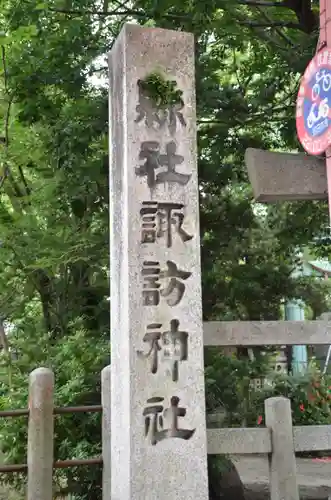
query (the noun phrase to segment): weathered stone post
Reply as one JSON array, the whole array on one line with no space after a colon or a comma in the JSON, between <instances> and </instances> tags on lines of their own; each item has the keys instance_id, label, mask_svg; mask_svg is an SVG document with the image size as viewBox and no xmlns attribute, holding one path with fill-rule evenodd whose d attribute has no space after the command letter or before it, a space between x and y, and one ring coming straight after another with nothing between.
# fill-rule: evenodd
<instances>
[{"instance_id":1,"label":"weathered stone post","mask_svg":"<svg viewBox=\"0 0 331 500\"><path fill-rule=\"evenodd\" d=\"M103 468L103 479L102 492L103 500L110 500L111 496L111 366L109 365L102 370L101 377L101 389L102 411L102 446Z\"/></svg>"},{"instance_id":2,"label":"weathered stone post","mask_svg":"<svg viewBox=\"0 0 331 500\"><path fill-rule=\"evenodd\" d=\"M194 40L192 34L126 24L110 53L110 215L111 245L111 362L112 500L155 500L187 498L207 500L208 494L201 292L199 218L197 170L194 64Z\"/></svg>"},{"instance_id":3,"label":"weathered stone post","mask_svg":"<svg viewBox=\"0 0 331 500\"><path fill-rule=\"evenodd\" d=\"M37 368L30 374L29 385L29 414L28 437L28 475L27 500L53 500L53 450L54 428L53 406L54 376L52 370L45 368Z\"/></svg>"},{"instance_id":4,"label":"weathered stone post","mask_svg":"<svg viewBox=\"0 0 331 500\"><path fill-rule=\"evenodd\" d=\"M270 484L270 490L271 500L299 500L299 493L296 474L296 462L294 449L291 407L290 400L284 397L273 397L265 400L265 406L266 426L271 429L272 449L269 462Z\"/></svg>"}]
</instances>

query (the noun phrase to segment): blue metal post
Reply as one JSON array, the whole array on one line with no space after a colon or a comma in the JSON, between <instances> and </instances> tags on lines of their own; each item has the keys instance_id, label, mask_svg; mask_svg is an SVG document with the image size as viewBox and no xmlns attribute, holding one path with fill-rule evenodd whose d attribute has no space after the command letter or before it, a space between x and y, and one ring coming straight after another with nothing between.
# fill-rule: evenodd
<instances>
[{"instance_id":1,"label":"blue metal post","mask_svg":"<svg viewBox=\"0 0 331 500\"><path fill-rule=\"evenodd\" d=\"M308 357L307 346L303 345L296 346L293 346L292 354L293 354L292 368L293 374L304 374L308 366ZM292 301L285 304L285 319L290 321L303 321L305 318L305 312L304 305L302 301Z\"/></svg>"}]
</instances>

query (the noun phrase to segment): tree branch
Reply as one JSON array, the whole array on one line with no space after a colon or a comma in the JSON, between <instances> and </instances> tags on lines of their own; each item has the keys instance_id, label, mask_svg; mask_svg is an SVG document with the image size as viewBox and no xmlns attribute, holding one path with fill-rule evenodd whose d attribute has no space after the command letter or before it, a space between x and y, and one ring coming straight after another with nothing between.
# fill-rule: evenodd
<instances>
[{"instance_id":1,"label":"tree branch","mask_svg":"<svg viewBox=\"0 0 331 500\"><path fill-rule=\"evenodd\" d=\"M256 0L236 0L236 3L242 5L252 6L269 7L287 7L284 1L278 2L280 1L274 1Z\"/></svg>"},{"instance_id":2,"label":"tree branch","mask_svg":"<svg viewBox=\"0 0 331 500\"><path fill-rule=\"evenodd\" d=\"M118 6L116 9L120 8L119 7L123 8L127 8L127 4L130 2L127 0L124 2L123 2L119 0L114 0L115 2ZM105 10L104 8L103 10Z\"/></svg>"},{"instance_id":3,"label":"tree branch","mask_svg":"<svg viewBox=\"0 0 331 500\"><path fill-rule=\"evenodd\" d=\"M4 326L4 323L2 318L0 318L0 343L2 344L3 350L7 358L8 364L8 383L9 389L12 389L12 360L10 351L9 346L8 338L7 338Z\"/></svg>"},{"instance_id":4,"label":"tree branch","mask_svg":"<svg viewBox=\"0 0 331 500\"><path fill-rule=\"evenodd\" d=\"M25 187L26 195L30 195L31 194L31 190L28 183L26 179L21 165L19 165L18 168L21 179ZM29 200L28 203L29 204L30 204Z\"/></svg>"},{"instance_id":5,"label":"tree branch","mask_svg":"<svg viewBox=\"0 0 331 500\"><path fill-rule=\"evenodd\" d=\"M313 11L312 6L311 0L284 0L285 6L292 10L296 15L298 21L302 27L302 31L306 32L307 34L311 34L319 29L319 16L317 12Z\"/></svg>"},{"instance_id":6,"label":"tree branch","mask_svg":"<svg viewBox=\"0 0 331 500\"><path fill-rule=\"evenodd\" d=\"M7 71L6 58L5 47L1 44L1 56L3 67L4 82L5 92L8 98L8 102L5 117L5 122L4 129L5 129L4 146L7 154L9 142L9 124L11 107L13 99L9 92L8 83L8 75ZM10 169L5 159L4 166L3 175L1 181L1 187L4 185L6 178L10 179L11 174Z\"/></svg>"},{"instance_id":7,"label":"tree branch","mask_svg":"<svg viewBox=\"0 0 331 500\"><path fill-rule=\"evenodd\" d=\"M85 15L107 16L124 15L126 15L146 16L146 14L140 11L130 10L128 10L124 12L120 12L115 9L115 10L111 11L107 11L85 10L78 10L59 8L49 8L46 10L56 13L71 15L76 15L80 16Z\"/></svg>"},{"instance_id":8,"label":"tree branch","mask_svg":"<svg viewBox=\"0 0 331 500\"><path fill-rule=\"evenodd\" d=\"M119 11L116 9L112 11L106 11L108 12L101 11L87 10L83 11L77 10L57 8L48 8L47 10L52 12L65 14L70 15L75 15L79 16L86 15L92 15L108 17L115 16L134 16L142 18L150 18L154 16L152 12L149 14L140 10L135 10ZM164 14L162 17L166 19L175 20L187 20L191 18L189 16L185 16L174 14Z\"/></svg>"},{"instance_id":9,"label":"tree branch","mask_svg":"<svg viewBox=\"0 0 331 500\"><path fill-rule=\"evenodd\" d=\"M8 104L6 112L5 121L5 145L7 149L9 142L9 123L11 107L13 101L13 97L11 96L10 95L8 85L8 75L6 61L5 47L2 44L1 49L1 57L3 66L4 78L4 83L5 91L8 97Z\"/></svg>"},{"instance_id":10,"label":"tree branch","mask_svg":"<svg viewBox=\"0 0 331 500\"><path fill-rule=\"evenodd\" d=\"M103 0L102 12L106 12L108 11L109 1L110 0Z\"/></svg>"},{"instance_id":11,"label":"tree branch","mask_svg":"<svg viewBox=\"0 0 331 500\"><path fill-rule=\"evenodd\" d=\"M4 82L5 92L8 98L8 101L5 118L5 131L4 144L6 152L8 152L9 142L9 125L10 119L11 109L14 99L14 95L10 93L8 82L8 73L7 68L5 47L1 44L1 57L3 66ZM3 175L0 181L0 189L4 184L6 177L10 182L15 192L17 197L23 197L24 195L16 182L8 165L5 160L4 171ZM25 187L26 192L27 196L30 192L30 191L21 166L19 166L19 170L20 176Z\"/></svg>"},{"instance_id":12,"label":"tree branch","mask_svg":"<svg viewBox=\"0 0 331 500\"><path fill-rule=\"evenodd\" d=\"M236 0L236 4L257 7L280 7L288 9L294 12L300 25L300 30L308 34L312 33L318 28L319 24L319 17L317 13L313 11L312 7L311 0L286 0L278 1L252 0Z\"/></svg>"},{"instance_id":13,"label":"tree branch","mask_svg":"<svg viewBox=\"0 0 331 500\"><path fill-rule=\"evenodd\" d=\"M294 29L298 29L302 31L305 31L303 27L300 24L289 21L290 22L284 21L273 21L269 22L251 21L242 21L238 20L238 24L246 25L250 27L261 28L262 28L285 27Z\"/></svg>"},{"instance_id":14,"label":"tree branch","mask_svg":"<svg viewBox=\"0 0 331 500\"><path fill-rule=\"evenodd\" d=\"M293 41L284 33L283 34L282 30L277 27L275 27L275 30L278 35L287 43L293 47L294 45ZM261 15L269 24L271 23L272 25L272 19L265 13L261 7L257 6L257 8Z\"/></svg>"},{"instance_id":15,"label":"tree branch","mask_svg":"<svg viewBox=\"0 0 331 500\"><path fill-rule=\"evenodd\" d=\"M5 48L2 44L1 46L1 53L3 66L4 74L4 80L5 90L7 94L9 93L8 90L8 76L6 63L5 52Z\"/></svg>"},{"instance_id":16,"label":"tree branch","mask_svg":"<svg viewBox=\"0 0 331 500\"><path fill-rule=\"evenodd\" d=\"M109 4L109 0L103 0L102 11L103 12L107 12L108 10ZM99 20L99 31L101 30L105 21L105 18L101 16Z\"/></svg>"}]
</instances>

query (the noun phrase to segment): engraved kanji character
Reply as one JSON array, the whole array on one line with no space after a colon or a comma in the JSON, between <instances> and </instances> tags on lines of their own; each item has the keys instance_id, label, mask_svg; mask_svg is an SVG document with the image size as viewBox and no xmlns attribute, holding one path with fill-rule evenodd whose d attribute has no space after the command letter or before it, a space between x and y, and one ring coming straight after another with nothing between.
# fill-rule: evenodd
<instances>
[{"instance_id":1,"label":"engraved kanji character","mask_svg":"<svg viewBox=\"0 0 331 500\"><path fill-rule=\"evenodd\" d=\"M148 95L143 89L143 84L142 80L138 80L137 85L138 85L139 99L138 105L136 106L137 116L135 120L136 123L140 123L145 118L145 123L148 128L152 128L155 122L159 126L161 125L161 121L158 114L158 110L156 109L152 99Z\"/></svg>"},{"instance_id":2,"label":"engraved kanji character","mask_svg":"<svg viewBox=\"0 0 331 500\"><path fill-rule=\"evenodd\" d=\"M180 96L180 91L177 100L165 107L158 108L153 100L143 88L144 84L143 80L138 80L137 84L138 86L138 105L136 106L137 116L134 121L139 124L143 119L148 128L153 128L155 123L160 130L167 122L171 135L175 134L177 127L177 119L183 127L186 127L186 122L182 112L184 105L184 101ZM176 87L176 81L172 81L173 87Z\"/></svg>"},{"instance_id":3,"label":"engraved kanji character","mask_svg":"<svg viewBox=\"0 0 331 500\"><path fill-rule=\"evenodd\" d=\"M192 273L178 269L178 267L173 261L166 261L167 269L161 271L159 262L151 261L144 261L142 271L142 275L144 279L142 296L143 294L143 305L148 306L157 306L160 301L160 295L163 297L168 297L167 300L168 305L172 307L178 304L181 300L185 291L185 284L180 280L185 280L189 278ZM159 280L169 279L169 282L166 286L161 288ZM175 290L176 294L172 294Z\"/></svg>"},{"instance_id":4,"label":"engraved kanji character","mask_svg":"<svg viewBox=\"0 0 331 500\"><path fill-rule=\"evenodd\" d=\"M141 149L139 155L139 160L145 160L145 163L135 168L136 175L143 177L147 177L147 184L150 189L155 188L157 184L168 182L171 183L177 183L181 185L186 185L189 181L191 177L191 174L183 174L176 171L176 165L181 165L184 161L184 157L176 153L177 147L175 141L170 141L165 148L167 153L163 154L160 153L160 144L156 141L146 141L141 143ZM155 170L166 166L167 170L156 174Z\"/></svg>"},{"instance_id":5,"label":"engraved kanji character","mask_svg":"<svg viewBox=\"0 0 331 500\"><path fill-rule=\"evenodd\" d=\"M170 407L163 410L163 404L164 398L160 397L154 397L147 400L148 405L153 405L151 406L146 406L143 411L143 415L145 418L145 436L150 435L151 444L155 445L165 439L172 438L177 438L185 440L189 440L194 434L196 429L183 429L179 428L179 422L178 424L179 417L185 417L187 410L183 407L179 407L179 403L180 399L176 396L172 396L170 400ZM170 425L168 429L163 429L164 425L164 418L169 418L170 422Z\"/></svg>"},{"instance_id":6,"label":"engraved kanji character","mask_svg":"<svg viewBox=\"0 0 331 500\"><path fill-rule=\"evenodd\" d=\"M162 324L158 323L147 325L147 332L143 338L143 342L149 344L148 352L145 352L138 350L137 355L142 359L151 358L151 373L155 374L157 372L159 364L159 353L163 355L163 360L171 363L171 371L172 379L174 382L178 381L179 373L179 362L188 360L188 333L184 331L179 331L179 322L176 318L170 321L170 330L162 333L160 331Z\"/></svg>"},{"instance_id":7,"label":"engraved kanji character","mask_svg":"<svg viewBox=\"0 0 331 500\"><path fill-rule=\"evenodd\" d=\"M169 249L172 245L172 228L174 228L184 243L194 238L183 229L184 216L183 211L184 205L179 203L167 203L147 202L143 202L141 211L140 212L142 219L142 230L141 243L155 243L157 238L160 238L165 235L167 242L167 246Z\"/></svg>"}]
</instances>

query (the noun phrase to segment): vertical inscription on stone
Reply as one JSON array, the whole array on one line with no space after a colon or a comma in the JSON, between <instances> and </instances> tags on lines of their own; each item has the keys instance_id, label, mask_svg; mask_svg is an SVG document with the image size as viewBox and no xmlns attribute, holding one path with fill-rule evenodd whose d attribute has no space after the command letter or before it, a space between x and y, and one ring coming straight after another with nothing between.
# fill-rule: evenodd
<instances>
[{"instance_id":1,"label":"vertical inscription on stone","mask_svg":"<svg viewBox=\"0 0 331 500\"><path fill-rule=\"evenodd\" d=\"M167 141L165 145L165 154L161 153L162 143L165 135L164 131L160 141L150 140L142 142L139 154L139 160L144 160L143 164L136 168L135 172L138 177L146 178L148 188L155 188L158 184L175 183L182 187L186 186L191 178L191 174L184 174L176 171L176 166L184 163L184 156L177 154L177 145L175 140ZM166 301L168 306L174 307L180 303L185 291L185 285L183 281L189 278L192 273L179 269L174 261L167 260L165 270L161 270L159 261L151 260L143 262L142 274L143 280L143 289L142 293L143 305L149 307L163 307L159 297L169 297ZM148 352L136 351L139 358L150 358L150 370L152 374L157 374L160 360L159 353L164 351L160 361L171 359L172 364L171 373L173 382L179 382L178 362L188 360L188 332L179 331L179 319L170 319L170 330L161 333L162 324L156 323L149 324L142 340L149 345ZM174 225L184 244L194 238L183 229L184 214L180 211L185 209L185 205L180 203L174 203L170 201L160 202L153 200L149 202L143 202L144 207L139 212L144 218L144 234L141 239L141 244L148 243L155 244L157 238L166 234L167 248L172 248L172 227ZM168 438L179 437L188 440L195 431L179 430L177 421L179 416L185 416L186 410L178 407L179 397L171 396L171 408L165 409L160 404L147 407L142 411L145 418L145 436L149 435L151 430L151 445ZM158 109L157 104L149 99L143 89L143 83L140 79L138 83L139 93L139 103L136 108L139 114L135 121L139 123L144 118L148 130L156 122L161 130L165 122L169 117L169 128L172 133L176 131L176 115L173 104L166 106L161 117L162 110ZM171 428L163 429L164 418L171 413ZM161 402L164 398L152 397L147 402ZM185 117L180 112L180 122L186 127ZM160 281L169 278L168 284L163 288ZM180 109L184 108L184 102L182 98L178 104ZM156 173L161 167L166 167L163 171ZM158 431L158 422L162 429ZM176 291L174 298L171 294ZM174 82L170 82L172 88Z\"/></svg>"},{"instance_id":2,"label":"vertical inscription on stone","mask_svg":"<svg viewBox=\"0 0 331 500\"><path fill-rule=\"evenodd\" d=\"M145 162L135 169L136 176L146 178L148 188L155 188L158 184L173 183L183 187L187 185L191 178L191 174L184 174L176 171L176 166L184 163L184 156L177 154L177 145L175 140L165 141L165 154L161 153L162 144L167 133L163 132L160 141L151 140L143 141L140 147L139 159ZM138 350L137 354L140 359L150 359L150 370L152 374L158 373L159 363L163 361L171 361L171 377L173 382L179 382L179 361L188 361L188 333L179 329L179 319L170 319L170 330L161 332L162 324L158 323L149 324L142 340L149 345L146 352ZM191 277L192 272L180 270L174 261L168 259L165 269L161 270L159 261L153 260L145 260L142 268L143 288L142 293L143 305L147 307L163 307L159 297L165 297L167 306L174 307L180 303L185 291L184 281ZM141 244L150 243L155 245L157 239L166 234L166 247L172 249L172 233L174 227L184 244L192 240L193 236L188 234L182 227L184 220L183 212L185 205L181 203L174 203L169 200L160 202L155 199L150 202L144 202L140 213L143 218L143 228L144 232L141 238ZM194 431L178 429L178 417L186 415L186 409L178 407L179 398L173 395L170 400L171 404L170 408L164 409L162 405L157 404L144 408L143 413L145 420L145 436L150 435L152 446L165 439L178 437L187 440L193 436ZM163 111L163 115L160 119L161 110L147 98L142 87L143 82L139 79L138 84L140 102L135 109L140 113L135 122L139 122L144 118L148 130L156 122L161 130L165 122L169 117L169 128L173 133L176 129L176 115L173 104L166 107ZM163 429L163 421L170 414L171 425L169 429ZM153 397L148 399L149 403L160 403L164 399L160 397ZM180 122L186 127L185 117L180 112ZM185 107L182 99L178 104L180 109ZM162 286L161 282L167 278L168 282L166 286ZM164 388L161 379L160 392ZM162 167L166 168L162 171L157 173ZM159 357L160 352L164 355Z\"/></svg>"},{"instance_id":3,"label":"vertical inscription on stone","mask_svg":"<svg viewBox=\"0 0 331 500\"><path fill-rule=\"evenodd\" d=\"M113 256L111 266L118 271L112 274L112 389L113 419L112 460L112 500L163 500L175 497L208 499L202 325L200 277L200 251L196 157L193 37L187 33L125 25L111 53L111 147L113 151L111 170L111 221ZM156 98L146 85L156 68L162 73L162 85L168 90ZM158 474L161 469L171 480L164 481Z\"/></svg>"}]
</instances>

